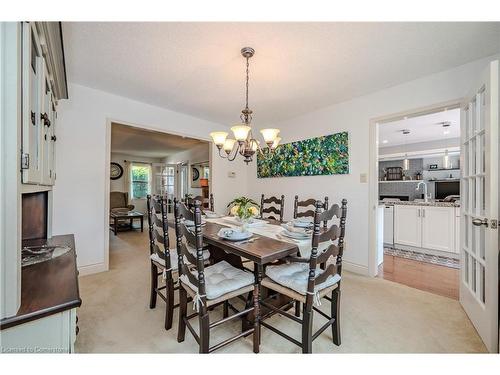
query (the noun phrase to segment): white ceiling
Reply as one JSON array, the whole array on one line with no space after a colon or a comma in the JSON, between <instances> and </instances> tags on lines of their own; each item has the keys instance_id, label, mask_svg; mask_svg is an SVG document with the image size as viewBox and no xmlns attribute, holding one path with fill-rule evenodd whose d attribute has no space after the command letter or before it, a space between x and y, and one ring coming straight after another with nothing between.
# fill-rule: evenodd
<instances>
[{"instance_id":1,"label":"white ceiling","mask_svg":"<svg viewBox=\"0 0 500 375\"><path fill-rule=\"evenodd\" d=\"M500 23L255 23L105 23L63 22L63 31L68 77L70 81L220 123L231 124L239 121L239 114L244 105L244 82L245 62L239 53L242 46L251 46L257 50L250 67L250 107L255 111L254 122L258 127L281 121L329 105L447 69L500 52Z\"/></svg>"},{"instance_id":2,"label":"white ceiling","mask_svg":"<svg viewBox=\"0 0 500 375\"><path fill-rule=\"evenodd\" d=\"M115 123L112 123L111 134L111 152L116 153L120 153L137 156L156 158L163 158L182 151L188 150L200 144L207 144L208 148L208 142L190 138L133 127Z\"/></svg>"},{"instance_id":3,"label":"white ceiling","mask_svg":"<svg viewBox=\"0 0 500 375\"><path fill-rule=\"evenodd\" d=\"M387 147L405 144L409 144L439 140L456 138L460 137L460 109L449 110L421 116L404 119L397 121L385 123L379 125L379 147ZM444 129L441 122L450 122L450 126ZM400 132L404 129L410 130L410 134L405 135Z\"/></svg>"}]
</instances>

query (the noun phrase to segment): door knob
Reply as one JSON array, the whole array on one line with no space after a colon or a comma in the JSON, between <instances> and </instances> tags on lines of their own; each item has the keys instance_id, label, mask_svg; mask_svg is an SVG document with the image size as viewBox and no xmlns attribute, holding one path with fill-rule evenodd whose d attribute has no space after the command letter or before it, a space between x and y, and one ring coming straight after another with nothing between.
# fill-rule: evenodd
<instances>
[{"instance_id":1,"label":"door knob","mask_svg":"<svg viewBox=\"0 0 500 375\"><path fill-rule=\"evenodd\" d=\"M480 226L483 225L487 227L488 227L488 219L486 218L482 219L474 218L476 219L472 219L472 224L476 226Z\"/></svg>"}]
</instances>

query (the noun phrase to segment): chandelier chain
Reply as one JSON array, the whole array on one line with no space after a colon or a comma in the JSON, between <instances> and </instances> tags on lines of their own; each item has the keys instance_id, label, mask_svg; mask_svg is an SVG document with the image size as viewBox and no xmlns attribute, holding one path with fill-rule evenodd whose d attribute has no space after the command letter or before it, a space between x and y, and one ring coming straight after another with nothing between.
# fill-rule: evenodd
<instances>
[{"instance_id":1,"label":"chandelier chain","mask_svg":"<svg viewBox=\"0 0 500 375\"><path fill-rule=\"evenodd\" d=\"M246 60L246 108L248 111L248 107L249 87L249 57L247 57Z\"/></svg>"}]
</instances>

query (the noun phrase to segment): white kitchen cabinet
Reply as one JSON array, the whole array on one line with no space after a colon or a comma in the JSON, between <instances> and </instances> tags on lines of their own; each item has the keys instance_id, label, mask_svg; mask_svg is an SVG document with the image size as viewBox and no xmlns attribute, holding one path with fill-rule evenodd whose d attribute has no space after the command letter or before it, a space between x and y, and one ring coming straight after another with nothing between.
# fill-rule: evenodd
<instances>
[{"instance_id":1,"label":"white kitchen cabinet","mask_svg":"<svg viewBox=\"0 0 500 375\"><path fill-rule=\"evenodd\" d=\"M394 241L395 245L401 245L419 249L425 249L444 252L459 253L458 249L459 245L459 218L456 217L456 207L444 207L428 205L401 205L395 204L394 209Z\"/></svg>"},{"instance_id":2,"label":"white kitchen cabinet","mask_svg":"<svg viewBox=\"0 0 500 375\"><path fill-rule=\"evenodd\" d=\"M399 244L416 247L421 247L422 243L421 228L422 230L421 217L421 206L405 205L395 205L394 212L394 243Z\"/></svg>"},{"instance_id":3,"label":"white kitchen cabinet","mask_svg":"<svg viewBox=\"0 0 500 375\"><path fill-rule=\"evenodd\" d=\"M454 252L455 220L454 207L446 207L426 206L421 208L422 234L422 242L421 247L428 249L449 252Z\"/></svg>"}]
</instances>

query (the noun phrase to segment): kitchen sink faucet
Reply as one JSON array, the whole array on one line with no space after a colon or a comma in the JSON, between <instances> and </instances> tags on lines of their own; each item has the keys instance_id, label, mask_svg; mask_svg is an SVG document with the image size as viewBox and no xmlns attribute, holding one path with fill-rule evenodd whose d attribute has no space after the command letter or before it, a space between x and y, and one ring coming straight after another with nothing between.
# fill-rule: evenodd
<instances>
[{"instance_id":1,"label":"kitchen sink faucet","mask_svg":"<svg viewBox=\"0 0 500 375\"><path fill-rule=\"evenodd\" d=\"M427 203L428 201L428 194L427 185L424 181L420 181L422 182L419 182L416 188L417 192L422 184L424 187L424 202Z\"/></svg>"}]
</instances>

